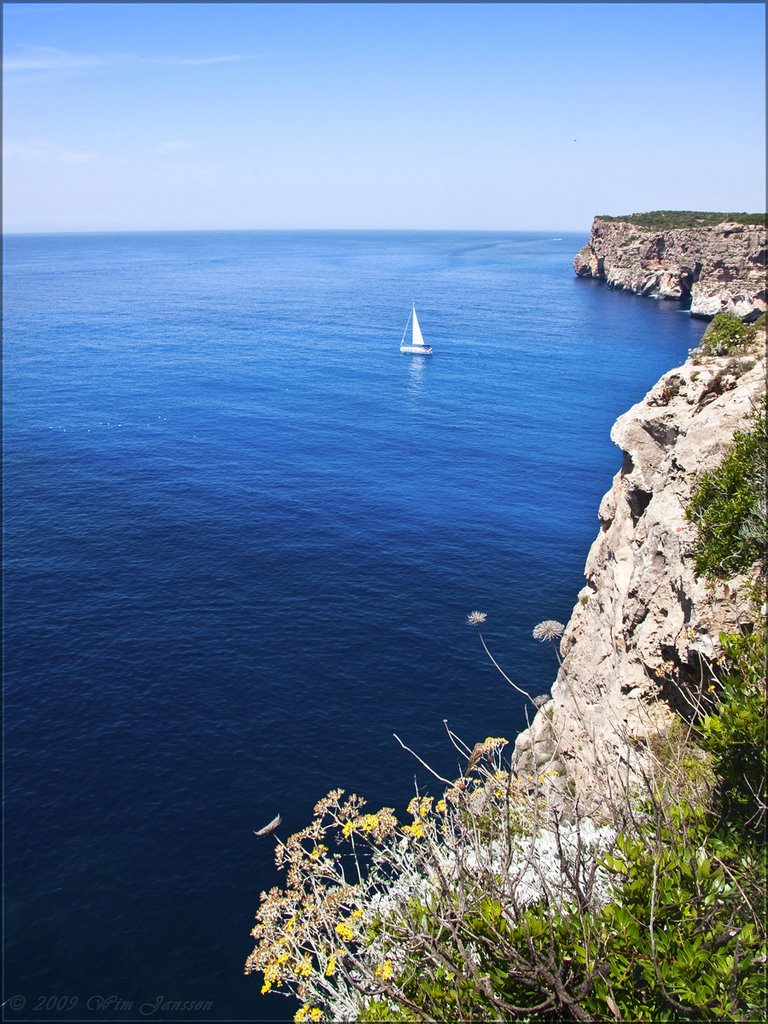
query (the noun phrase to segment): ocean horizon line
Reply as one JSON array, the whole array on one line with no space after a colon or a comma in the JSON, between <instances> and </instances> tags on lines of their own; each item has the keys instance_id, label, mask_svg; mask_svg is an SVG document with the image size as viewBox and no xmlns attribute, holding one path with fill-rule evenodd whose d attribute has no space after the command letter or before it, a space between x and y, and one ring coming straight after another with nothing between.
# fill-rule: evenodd
<instances>
[{"instance_id":1,"label":"ocean horizon line","mask_svg":"<svg viewBox=\"0 0 768 1024\"><path fill-rule=\"evenodd\" d=\"M590 225L583 228L520 227L516 228L431 228L327 227L259 227L237 228L226 227L218 228L129 228L53 230L3 230L2 237L59 237L140 234L245 234L249 233L268 234L429 234L437 235L456 234L524 234L528 233L574 235L589 233Z\"/></svg>"}]
</instances>

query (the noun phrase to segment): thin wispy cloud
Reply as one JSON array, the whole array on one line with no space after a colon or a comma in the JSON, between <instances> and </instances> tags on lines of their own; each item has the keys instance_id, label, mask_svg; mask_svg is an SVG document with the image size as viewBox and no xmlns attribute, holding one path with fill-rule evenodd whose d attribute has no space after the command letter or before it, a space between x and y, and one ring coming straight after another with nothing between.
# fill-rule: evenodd
<instances>
[{"instance_id":1,"label":"thin wispy cloud","mask_svg":"<svg viewBox=\"0 0 768 1024\"><path fill-rule=\"evenodd\" d=\"M257 60L259 55L252 54L220 54L189 56L166 55L150 56L126 53L93 54L72 52L50 47L29 47L24 52L4 57L3 67L6 72L46 72L100 69L127 69L139 67L178 67L225 64Z\"/></svg>"},{"instance_id":2,"label":"thin wispy cloud","mask_svg":"<svg viewBox=\"0 0 768 1024\"><path fill-rule=\"evenodd\" d=\"M2 145L4 158L7 164L18 162L54 164L85 164L100 161L113 161L121 159L113 154L108 156L96 151L63 146L55 142L43 141L27 141L17 138L5 138ZM153 148L144 149L145 154L159 157L165 157L192 150L196 148L194 143L184 140L170 139L160 143Z\"/></svg>"},{"instance_id":3,"label":"thin wispy cloud","mask_svg":"<svg viewBox=\"0 0 768 1024\"><path fill-rule=\"evenodd\" d=\"M100 154L92 151L80 150L49 143L29 143L14 139L4 139L3 144L3 154L6 161L21 161L34 163L59 164L82 164L91 163L100 159Z\"/></svg>"}]
</instances>

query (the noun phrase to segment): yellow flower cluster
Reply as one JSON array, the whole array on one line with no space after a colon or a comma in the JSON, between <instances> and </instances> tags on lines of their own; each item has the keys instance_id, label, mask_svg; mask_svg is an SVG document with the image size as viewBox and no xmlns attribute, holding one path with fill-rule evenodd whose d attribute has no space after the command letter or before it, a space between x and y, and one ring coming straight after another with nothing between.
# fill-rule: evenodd
<instances>
[{"instance_id":1,"label":"yellow flower cluster","mask_svg":"<svg viewBox=\"0 0 768 1024\"><path fill-rule=\"evenodd\" d=\"M346 921L340 921L336 926L336 932L342 940L348 942L353 939L354 933L352 926Z\"/></svg>"},{"instance_id":2,"label":"yellow flower cluster","mask_svg":"<svg viewBox=\"0 0 768 1024\"><path fill-rule=\"evenodd\" d=\"M378 965L375 970L375 975L383 980L387 980L393 976L393 967L390 960L385 960L382 964Z\"/></svg>"},{"instance_id":3,"label":"yellow flower cluster","mask_svg":"<svg viewBox=\"0 0 768 1024\"><path fill-rule=\"evenodd\" d=\"M305 1024L306 1021L318 1022L322 1020L322 1011L316 1007L312 1007L305 1003L296 1013L293 1018L296 1024Z\"/></svg>"},{"instance_id":4,"label":"yellow flower cluster","mask_svg":"<svg viewBox=\"0 0 768 1024\"><path fill-rule=\"evenodd\" d=\"M342 828L342 834L346 839L354 832L358 831L369 835L373 834L378 840L384 837L398 824L391 808L383 808L374 814L365 814L346 821Z\"/></svg>"},{"instance_id":5,"label":"yellow flower cluster","mask_svg":"<svg viewBox=\"0 0 768 1024\"><path fill-rule=\"evenodd\" d=\"M378 817L374 814L366 814L354 819L346 822L342 829L342 833L345 838L349 837L353 831L361 831L366 833L370 833L376 830L378 823Z\"/></svg>"},{"instance_id":6,"label":"yellow flower cluster","mask_svg":"<svg viewBox=\"0 0 768 1024\"><path fill-rule=\"evenodd\" d=\"M506 738L500 737L487 737L482 745L489 749L501 748L509 742Z\"/></svg>"},{"instance_id":7,"label":"yellow flower cluster","mask_svg":"<svg viewBox=\"0 0 768 1024\"><path fill-rule=\"evenodd\" d=\"M303 957L296 965L293 972L299 977L309 977L313 972L313 967L311 959L308 957Z\"/></svg>"},{"instance_id":8,"label":"yellow flower cluster","mask_svg":"<svg viewBox=\"0 0 768 1024\"><path fill-rule=\"evenodd\" d=\"M275 961L267 965L264 971L264 982L261 989L261 994L266 994L271 990L273 986L281 984L283 980L283 972L282 965L289 960L288 953L283 953Z\"/></svg>"},{"instance_id":9,"label":"yellow flower cluster","mask_svg":"<svg viewBox=\"0 0 768 1024\"><path fill-rule=\"evenodd\" d=\"M417 820L411 825L402 826L402 831L416 838L423 838L425 834L423 824Z\"/></svg>"},{"instance_id":10,"label":"yellow flower cluster","mask_svg":"<svg viewBox=\"0 0 768 1024\"><path fill-rule=\"evenodd\" d=\"M424 819L428 815L433 801L433 797L413 797L408 806L408 812L414 817Z\"/></svg>"},{"instance_id":11,"label":"yellow flower cluster","mask_svg":"<svg viewBox=\"0 0 768 1024\"><path fill-rule=\"evenodd\" d=\"M325 975L330 978L336 972L336 968L337 962L335 956L330 956L328 960L325 971Z\"/></svg>"}]
</instances>

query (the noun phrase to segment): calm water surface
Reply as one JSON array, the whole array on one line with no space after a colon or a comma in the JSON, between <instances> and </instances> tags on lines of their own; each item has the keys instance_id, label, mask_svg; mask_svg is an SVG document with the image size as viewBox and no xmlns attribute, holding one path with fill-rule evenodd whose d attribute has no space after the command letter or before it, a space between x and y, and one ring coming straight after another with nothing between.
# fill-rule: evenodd
<instances>
[{"instance_id":1,"label":"calm water surface","mask_svg":"<svg viewBox=\"0 0 768 1024\"><path fill-rule=\"evenodd\" d=\"M537 694L547 690L557 669L551 650L530 637L543 618L567 620L579 587L600 501L622 459L608 437L613 421L696 344L704 328L671 303L654 303L575 279L570 262L586 236L549 234L245 233L11 236L5 242L6 729L5 995L8 1020L290 1020L296 1006L259 993L260 979L241 976L260 890L276 883L271 842L252 833L280 811L287 833L305 825L316 800L337 785L401 809L426 776L393 739L394 731L443 775L458 771L442 719L471 744L490 734L513 737L525 723L520 698L488 665L464 617L474 608L488 612L486 638L514 679ZM397 349L412 299L434 357L403 356ZM159 999L212 1003L199 1014L153 1010Z\"/></svg>"}]
</instances>

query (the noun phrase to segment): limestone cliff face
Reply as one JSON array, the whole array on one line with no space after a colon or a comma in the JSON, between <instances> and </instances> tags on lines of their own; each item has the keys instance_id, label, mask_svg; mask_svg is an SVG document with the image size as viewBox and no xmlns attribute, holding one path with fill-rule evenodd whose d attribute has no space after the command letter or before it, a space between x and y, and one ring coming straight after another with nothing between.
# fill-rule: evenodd
<instances>
[{"instance_id":1,"label":"limestone cliff face","mask_svg":"<svg viewBox=\"0 0 768 1024\"><path fill-rule=\"evenodd\" d=\"M719 464L737 428L742 430L765 388L765 358L710 357L692 360L665 375L643 400L618 419L610 436L624 452L624 463L599 509L600 531L590 551L585 569L586 581L561 642L562 664L549 701L517 741L514 760L521 771L555 769L559 774L555 786L578 796L583 807L600 800L642 763L648 740L671 720L670 707L684 703L677 680L695 688L717 652L718 632L732 630L749 619L750 610L739 581L711 586L695 575L692 562L693 526L683 516L698 474Z\"/></svg>"},{"instance_id":2,"label":"limestone cliff face","mask_svg":"<svg viewBox=\"0 0 768 1024\"><path fill-rule=\"evenodd\" d=\"M657 298L689 300L692 315L710 317L722 311L732 312L746 320L756 319L766 308L766 229L764 225L749 225L725 222L715 226L665 230L649 230L627 221L610 221L598 217L594 219L590 241L576 256L573 266L577 275L603 280L610 286Z\"/></svg>"}]
</instances>

